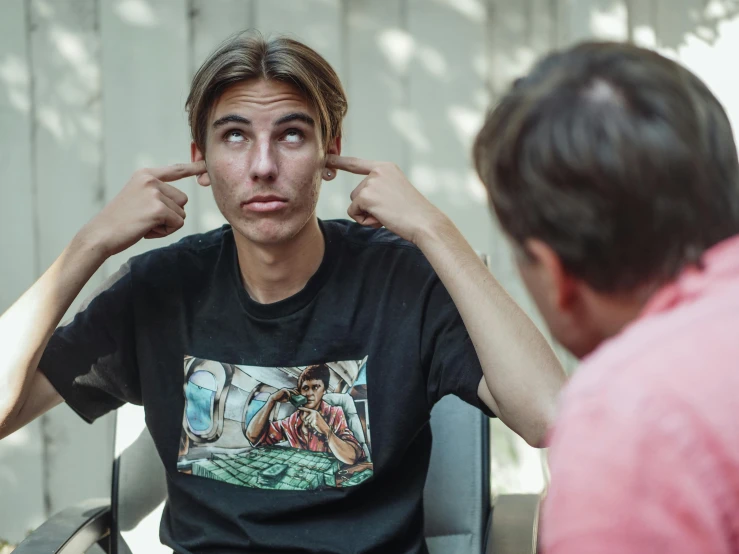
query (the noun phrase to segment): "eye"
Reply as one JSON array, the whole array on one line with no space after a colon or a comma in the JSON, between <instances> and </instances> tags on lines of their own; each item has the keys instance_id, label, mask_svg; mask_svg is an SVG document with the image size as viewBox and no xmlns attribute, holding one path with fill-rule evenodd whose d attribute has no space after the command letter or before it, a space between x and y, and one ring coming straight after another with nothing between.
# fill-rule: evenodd
<instances>
[{"instance_id":1,"label":"eye","mask_svg":"<svg viewBox=\"0 0 739 554\"><path fill-rule=\"evenodd\" d=\"M246 140L244 136L241 131L235 130L226 131L225 138L227 142L243 142Z\"/></svg>"},{"instance_id":2,"label":"eye","mask_svg":"<svg viewBox=\"0 0 739 554\"><path fill-rule=\"evenodd\" d=\"M283 141L290 143L297 143L301 142L304 138L303 132L297 129L288 129L283 135Z\"/></svg>"}]
</instances>

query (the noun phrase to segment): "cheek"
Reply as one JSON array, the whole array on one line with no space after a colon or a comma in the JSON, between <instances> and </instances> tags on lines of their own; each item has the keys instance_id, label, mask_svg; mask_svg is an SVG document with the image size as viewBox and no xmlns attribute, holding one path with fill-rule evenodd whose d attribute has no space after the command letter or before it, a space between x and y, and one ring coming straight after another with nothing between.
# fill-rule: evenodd
<instances>
[{"instance_id":1,"label":"cheek","mask_svg":"<svg viewBox=\"0 0 739 554\"><path fill-rule=\"evenodd\" d=\"M281 156L280 163L280 174L295 185L298 188L303 189L315 187L320 181L321 170L319 161L314 153L290 152L286 152Z\"/></svg>"},{"instance_id":2,"label":"cheek","mask_svg":"<svg viewBox=\"0 0 739 554\"><path fill-rule=\"evenodd\" d=\"M218 183L227 187L243 181L248 172L247 166L244 161L235 157L217 157L213 160L208 160L208 168L212 178Z\"/></svg>"}]
</instances>

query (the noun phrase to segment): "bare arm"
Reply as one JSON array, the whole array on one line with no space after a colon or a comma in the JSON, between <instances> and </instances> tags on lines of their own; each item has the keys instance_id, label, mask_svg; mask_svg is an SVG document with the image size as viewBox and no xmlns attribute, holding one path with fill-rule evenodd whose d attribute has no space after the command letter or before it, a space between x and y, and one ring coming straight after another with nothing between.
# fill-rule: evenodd
<instances>
[{"instance_id":1,"label":"bare arm","mask_svg":"<svg viewBox=\"0 0 739 554\"><path fill-rule=\"evenodd\" d=\"M343 463L350 465L355 464L358 459L360 454L354 445L340 438L331 429L327 436L327 440L329 448L336 458Z\"/></svg>"},{"instance_id":2,"label":"bare arm","mask_svg":"<svg viewBox=\"0 0 739 554\"><path fill-rule=\"evenodd\" d=\"M0 369L0 390L4 391L0 399L0 439L4 437L61 402L61 398L55 390L53 395L48 389L53 389L46 378L36 371L41 356L54 330L69 307L85 284L105 260L99 249L83 240L75 239L36 283L0 317L0 330L5 358ZM20 414L29 419L25 422L18 418ZM34 396L29 402L29 394L33 388Z\"/></svg>"},{"instance_id":3,"label":"bare arm","mask_svg":"<svg viewBox=\"0 0 739 554\"><path fill-rule=\"evenodd\" d=\"M476 350L484 375L478 388L478 396L506 424L533 446L542 446L546 431L553 421L557 396L566 379L564 371L546 340L533 323L499 284L451 221L418 192L395 164L329 156L328 166L367 176L352 193L348 214L360 224L376 227L382 225L415 244L422 250L448 291L460 314Z\"/></svg>"},{"instance_id":4,"label":"bare arm","mask_svg":"<svg viewBox=\"0 0 739 554\"><path fill-rule=\"evenodd\" d=\"M59 257L35 284L0 317L0 338L4 359L0 369L0 440L61 402L61 398L48 381L37 369L41 357L57 325L85 284L108 257L124 250L142 238L155 238L165 236L182 227L185 215L183 207L187 200L185 194L165 182L201 173L205 170L204 163L200 162L136 172L118 196L79 232Z\"/></svg>"},{"instance_id":5,"label":"bare arm","mask_svg":"<svg viewBox=\"0 0 739 554\"><path fill-rule=\"evenodd\" d=\"M504 422L533 446L542 446L546 432L554 419L557 396L566 379L566 375L550 346L534 324L491 274L451 221L443 217L437 224L428 224L418 240L418 245L434 268L450 294L464 322L480 361L484 376L478 389L478 395Z\"/></svg>"}]
</instances>

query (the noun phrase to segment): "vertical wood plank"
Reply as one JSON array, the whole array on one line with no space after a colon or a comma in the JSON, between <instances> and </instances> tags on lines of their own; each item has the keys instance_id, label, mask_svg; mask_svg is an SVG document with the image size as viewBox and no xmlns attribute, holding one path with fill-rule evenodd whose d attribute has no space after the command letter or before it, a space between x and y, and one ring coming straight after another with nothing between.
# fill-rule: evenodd
<instances>
[{"instance_id":1,"label":"vertical wood plank","mask_svg":"<svg viewBox=\"0 0 739 554\"><path fill-rule=\"evenodd\" d=\"M465 2L408 0L408 24L413 43L413 55L409 70L409 115L402 128L409 150L409 175L415 186L452 219L475 249L486 252L491 252L493 230L485 192L472 167L470 152L473 139L481 124L487 104L485 44L486 6L482 1Z\"/></svg>"},{"instance_id":2,"label":"vertical wood plank","mask_svg":"<svg viewBox=\"0 0 739 554\"><path fill-rule=\"evenodd\" d=\"M487 79L494 103L509 89L514 79L524 76L540 58L558 45L562 29L558 22L562 3L554 0L527 0L520 2L511 2L507 0L490 0L489 5L489 16L487 29L488 65ZM494 495L505 493L540 492L544 486L541 452L530 447L499 420L492 420L491 425L491 457L493 468L491 479L491 488ZM489 214L494 223L491 235L490 264L491 270L501 284L551 342L551 337L544 321L520 278L508 240L494 215ZM563 353L559 352L560 359L564 358Z\"/></svg>"},{"instance_id":3,"label":"vertical wood plank","mask_svg":"<svg viewBox=\"0 0 739 554\"><path fill-rule=\"evenodd\" d=\"M191 47L192 55L190 71L192 75L215 49L227 38L237 32L249 29L253 25L252 17L255 3L251 0L193 0L191 27ZM211 189L195 185L192 199L193 205L190 209L190 214L195 213L196 220L196 232L202 232L219 227L226 222L214 201Z\"/></svg>"},{"instance_id":4,"label":"vertical wood plank","mask_svg":"<svg viewBox=\"0 0 739 554\"><path fill-rule=\"evenodd\" d=\"M490 7L490 18L488 24L488 57L490 61L487 77L494 104L507 92L515 79L524 76L532 67L540 56L557 42L556 27L553 23L552 13L548 11L541 0L528 0L524 2L510 2L506 0L492 0ZM545 325L521 281L515 264L509 242L493 213L490 217L496 222L491 241L491 269L503 286L527 313L543 329Z\"/></svg>"},{"instance_id":5,"label":"vertical wood plank","mask_svg":"<svg viewBox=\"0 0 739 554\"><path fill-rule=\"evenodd\" d=\"M32 23L31 44L34 72L35 135L35 171L37 178L36 210L38 219L40 270L45 270L56 258L84 223L93 217L102 207L101 164L100 74L97 0L61 0L52 4L41 0L32 0L30 17ZM110 462L112 458L112 417L103 418L91 427L63 404L42 418L46 451L47 509L52 512L86 498L108 496L110 488ZM72 311L100 281L100 271L87 285L73 306Z\"/></svg>"},{"instance_id":6,"label":"vertical wood plank","mask_svg":"<svg viewBox=\"0 0 739 554\"><path fill-rule=\"evenodd\" d=\"M739 100L735 72L730 70L735 64L736 55L739 50L739 3L716 0L677 0L670 2L663 0L653 0L656 4L654 16L658 51L680 62L702 79L723 105L733 126L735 140L739 140Z\"/></svg>"},{"instance_id":7,"label":"vertical wood plank","mask_svg":"<svg viewBox=\"0 0 739 554\"><path fill-rule=\"evenodd\" d=\"M627 4L625 0L560 0L561 6L559 15L562 31L560 35L560 46L565 46L586 40L627 40L629 36Z\"/></svg>"},{"instance_id":8,"label":"vertical wood plank","mask_svg":"<svg viewBox=\"0 0 739 554\"><path fill-rule=\"evenodd\" d=\"M408 148L402 134L404 119L408 117L407 74L412 52L412 40L405 27L404 9L406 3L402 0L388 0L382 3L359 0L351 0L347 3L346 34L346 62L344 83L349 101L349 109L345 124L343 149L347 155L373 160L392 161L408 172ZM351 188L361 182L359 176L346 176Z\"/></svg>"},{"instance_id":9,"label":"vertical wood plank","mask_svg":"<svg viewBox=\"0 0 739 554\"><path fill-rule=\"evenodd\" d=\"M32 114L31 75L27 45L27 17L23 0L12 0L3 8L3 16L0 20L0 130L0 148L3 153L3 162L0 166L0 179L2 183L2 200L0 204L0 231L5 239L0 242L0 256L8 262L3 264L3 285L0 289L0 311L8 308L31 283L36 275L36 239L35 230L32 158Z\"/></svg>"},{"instance_id":10,"label":"vertical wood plank","mask_svg":"<svg viewBox=\"0 0 739 554\"><path fill-rule=\"evenodd\" d=\"M184 0L113 0L100 2L103 99L103 119L105 128L104 155L105 200L112 200L137 169L190 161L190 137L184 105L189 88L190 74L190 48L188 28L188 3ZM113 271L132 255L169 244L195 231L197 217L186 219L185 227L166 239L143 240L128 250L114 257L106 264L109 271ZM171 183L192 198L197 185L193 177Z\"/></svg>"},{"instance_id":11,"label":"vertical wood plank","mask_svg":"<svg viewBox=\"0 0 739 554\"><path fill-rule=\"evenodd\" d=\"M653 0L655 5L654 22L657 38L658 47L675 53L683 46L687 44L688 38L694 32L697 25L700 21L705 4L705 0Z\"/></svg>"},{"instance_id":12,"label":"vertical wood plank","mask_svg":"<svg viewBox=\"0 0 739 554\"><path fill-rule=\"evenodd\" d=\"M4 153L0 171L0 233L4 238L0 243L0 257L4 260L0 293L0 314L9 307L33 282L36 275L36 237L34 207L32 157L32 80L28 47L28 15L24 0L10 0L4 3L0 22L0 152ZM0 442L0 538L13 542L23 539L28 531L43 522L44 510L42 439L40 424L38 420Z\"/></svg>"},{"instance_id":13,"label":"vertical wood plank","mask_svg":"<svg viewBox=\"0 0 739 554\"><path fill-rule=\"evenodd\" d=\"M560 0L528 0L528 43L534 53L534 61L556 48L557 44L557 6Z\"/></svg>"},{"instance_id":14,"label":"vertical wood plank","mask_svg":"<svg viewBox=\"0 0 739 554\"><path fill-rule=\"evenodd\" d=\"M628 7L631 40L635 44L647 48L657 48L657 34L656 29L657 21L656 17L657 11L657 2L654 0L630 0Z\"/></svg>"},{"instance_id":15,"label":"vertical wood plank","mask_svg":"<svg viewBox=\"0 0 739 554\"><path fill-rule=\"evenodd\" d=\"M537 10L541 9L541 1L528 0L521 2L510 2L506 0L489 0L488 5L487 32L487 62L486 81L492 95L493 104L504 94L515 79L524 75L534 63L536 53L531 44L534 39L534 32L542 32L534 24L541 25L540 20L537 16ZM545 39L543 32L536 40L541 41ZM540 46L542 49L549 45L548 42Z\"/></svg>"},{"instance_id":16,"label":"vertical wood plank","mask_svg":"<svg viewBox=\"0 0 739 554\"><path fill-rule=\"evenodd\" d=\"M255 26L266 38L277 35L286 35L302 42L314 49L332 65L345 85L344 42L343 34L344 16L341 0L304 0L300 2L289 0L256 0L255 19ZM323 183L317 207L318 216L323 219L346 218L346 211L350 203L348 183L355 182L341 172L333 181Z\"/></svg>"}]
</instances>

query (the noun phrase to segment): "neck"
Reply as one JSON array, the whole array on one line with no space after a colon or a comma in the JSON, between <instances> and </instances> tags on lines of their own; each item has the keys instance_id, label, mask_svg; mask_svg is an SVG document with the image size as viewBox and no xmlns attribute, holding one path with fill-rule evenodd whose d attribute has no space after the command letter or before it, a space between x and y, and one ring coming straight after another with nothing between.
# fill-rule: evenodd
<instances>
[{"instance_id":1,"label":"neck","mask_svg":"<svg viewBox=\"0 0 739 554\"><path fill-rule=\"evenodd\" d=\"M283 243L266 245L254 243L237 233L234 233L242 281L250 297L256 301L265 304L277 302L298 293L319 268L325 251L325 242L316 218L314 216L296 236Z\"/></svg>"}]
</instances>

